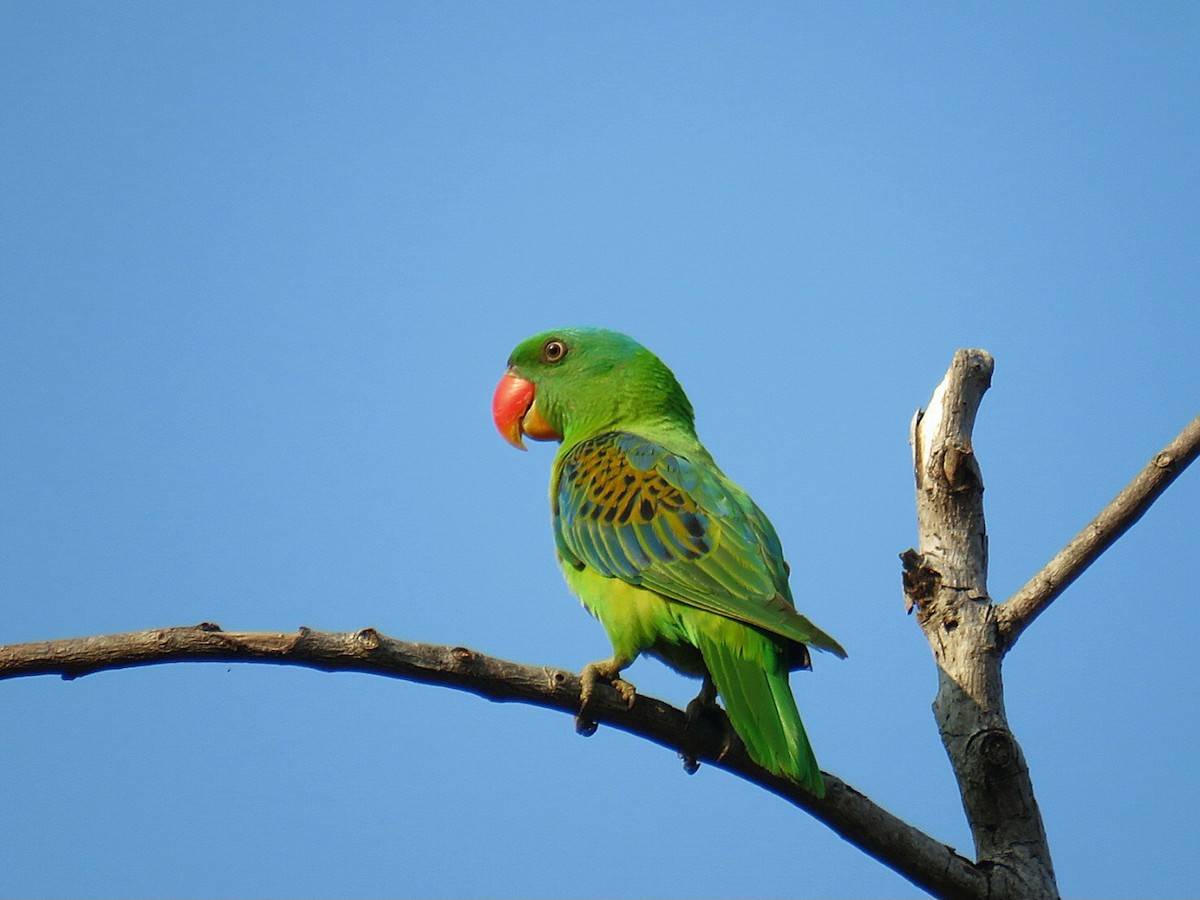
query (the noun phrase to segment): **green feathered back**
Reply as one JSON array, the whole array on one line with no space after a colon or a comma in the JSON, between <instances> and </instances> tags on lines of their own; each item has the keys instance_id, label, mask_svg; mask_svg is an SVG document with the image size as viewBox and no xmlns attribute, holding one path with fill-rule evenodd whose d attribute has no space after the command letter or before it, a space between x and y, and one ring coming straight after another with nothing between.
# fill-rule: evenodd
<instances>
[{"instance_id":1,"label":"green feathered back","mask_svg":"<svg viewBox=\"0 0 1200 900\"><path fill-rule=\"evenodd\" d=\"M704 452L697 449L697 462L652 440L626 432L608 432L564 449L557 464L553 504L555 540L565 565L587 565L602 575L619 578L704 610L765 629L792 642L815 646L845 657L842 647L794 608L779 540L771 523L747 495L727 479Z\"/></svg>"}]
</instances>

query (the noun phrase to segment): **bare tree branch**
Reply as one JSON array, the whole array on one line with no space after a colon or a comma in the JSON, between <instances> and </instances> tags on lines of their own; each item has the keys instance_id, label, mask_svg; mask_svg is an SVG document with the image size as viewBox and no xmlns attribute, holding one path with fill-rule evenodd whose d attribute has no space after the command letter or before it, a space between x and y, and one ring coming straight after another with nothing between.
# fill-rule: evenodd
<instances>
[{"instance_id":1,"label":"bare tree branch","mask_svg":"<svg viewBox=\"0 0 1200 900\"><path fill-rule=\"evenodd\" d=\"M1145 467L1076 537L1006 602L996 608L1002 651L1010 650L1021 634L1065 589L1138 520L1161 494L1200 454L1200 416L1196 417L1162 450Z\"/></svg>"},{"instance_id":2,"label":"bare tree branch","mask_svg":"<svg viewBox=\"0 0 1200 900\"><path fill-rule=\"evenodd\" d=\"M938 689L933 706L939 732L955 773L975 845L977 862L988 874L992 897L1058 897L1046 834L1022 751L1006 721L995 609L987 593L987 536L983 508L983 480L971 439L977 409L991 382L993 358L983 350L958 350L944 378L934 392L927 410L917 412L911 428L920 548L903 553L906 605L916 613L938 666Z\"/></svg>"},{"instance_id":3,"label":"bare tree branch","mask_svg":"<svg viewBox=\"0 0 1200 900\"><path fill-rule=\"evenodd\" d=\"M925 633L939 670L934 716L958 783L975 845L975 863L891 814L833 775L824 774L827 792L822 801L754 764L739 741L727 749L725 736L704 720L689 724L684 712L643 694L630 709L611 688L600 684L589 708L589 717L733 773L806 811L851 843L935 896L961 898L1058 897L1046 835L1023 754L1007 723L1001 673L1004 657L1022 632L1078 575L1139 518L1156 498L1200 453L1200 416L1188 425L1091 524L1004 605L994 606L987 592L987 536L982 503L983 481L972 443L973 422L993 371L992 357L982 350L959 350L926 409L913 417L912 434L920 549L903 553L905 600ZM206 624L0 647L0 679L54 673L69 679L99 671L183 661L254 662L373 674L463 690L496 702L519 702L575 714L580 703L580 681L573 672L500 660L469 649L399 641L369 628L354 632L234 633Z\"/></svg>"},{"instance_id":4,"label":"bare tree branch","mask_svg":"<svg viewBox=\"0 0 1200 900\"><path fill-rule=\"evenodd\" d=\"M327 671L356 671L460 689L496 702L517 701L573 714L578 710L580 683L575 673L555 668L525 665L486 656L470 649L399 641L369 629L344 633L322 632L302 628L296 633L235 633L206 622L198 626L160 629L92 637L0 646L0 679L54 673L70 679L98 671L183 661L254 662L301 666ZM589 717L712 764L767 790L810 813L853 844L933 895L960 898L985 898L989 877L969 860L886 811L836 777L826 774L827 797L818 801L796 785L755 765L739 743L722 756L724 736L702 721L688 729L684 711L642 694L629 709L612 689L600 685L589 709Z\"/></svg>"}]
</instances>

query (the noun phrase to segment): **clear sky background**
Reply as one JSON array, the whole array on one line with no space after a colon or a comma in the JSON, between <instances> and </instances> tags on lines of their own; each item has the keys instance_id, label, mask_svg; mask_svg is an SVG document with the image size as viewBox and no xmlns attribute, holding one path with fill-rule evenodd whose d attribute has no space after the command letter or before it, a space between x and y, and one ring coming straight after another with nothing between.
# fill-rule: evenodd
<instances>
[{"instance_id":1,"label":"clear sky background","mask_svg":"<svg viewBox=\"0 0 1200 900\"><path fill-rule=\"evenodd\" d=\"M936 675L924 637L903 611L898 554L916 541L907 427L961 345L988 348L998 362L975 434L986 486L994 596L1010 595L1093 516L1200 408L1200 6L1191 3L1079 4L3 3L0 16L0 643L216 621L229 630L360 629L573 669L609 653L603 631L567 592L554 561L545 490L553 448L515 454L492 429L488 401L512 346L533 332L570 323L631 332L673 366L697 408L701 438L772 518L788 550L799 606L847 646L848 661L824 658L792 680L822 765L930 834L970 854L969 833L929 709ZM871 896L920 892L784 802L709 767L688 778L672 753L607 728L584 741L567 716L376 677L249 665L196 664L0 683L0 893L12 895ZM1191 471L1026 634L1006 665L1009 715L1031 765L1063 891L1071 895L1193 895L1200 890L1199 750L1200 471ZM641 691L684 704L696 685L647 660L629 671Z\"/></svg>"}]
</instances>

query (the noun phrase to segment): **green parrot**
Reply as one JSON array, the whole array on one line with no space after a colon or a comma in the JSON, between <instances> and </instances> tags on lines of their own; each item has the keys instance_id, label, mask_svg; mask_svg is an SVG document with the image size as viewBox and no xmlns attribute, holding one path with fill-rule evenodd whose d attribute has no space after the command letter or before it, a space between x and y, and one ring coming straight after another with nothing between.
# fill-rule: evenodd
<instances>
[{"instance_id":1,"label":"green parrot","mask_svg":"<svg viewBox=\"0 0 1200 900\"><path fill-rule=\"evenodd\" d=\"M493 397L493 418L503 437L521 450L524 437L562 441L552 468L550 498L557 555L569 587L605 628L614 656L583 668L581 719L598 680L608 682L632 705L636 692L619 674L644 652L681 672L704 679L700 694L688 710L692 719L722 700L729 721L756 763L803 786L820 798L825 786L790 689L789 671L810 667L808 645L846 657L840 644L795 610L780 541L771 523L750 497L720 470L695 433L693 408L670 369L649 351L624 334L596 328L569 328L538 334L517 345Z\"/></svg>"}]
</instances>

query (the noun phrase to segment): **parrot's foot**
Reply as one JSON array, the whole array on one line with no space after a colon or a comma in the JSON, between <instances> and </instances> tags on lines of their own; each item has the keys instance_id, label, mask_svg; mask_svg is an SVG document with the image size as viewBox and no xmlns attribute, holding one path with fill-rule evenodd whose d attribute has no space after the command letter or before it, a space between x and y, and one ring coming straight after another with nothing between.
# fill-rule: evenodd
<instances>
[{"instance_id":1,"label":"parrot's foot","mask_svg":"<svg viewBox=\"0 0 1200 900\"><path fill-rule=\"evenodd\" d=\"M722 747L717 757L717 761L722 761L734 746L735 733L726 713L716 702L717 694L710 677L705 677L704 683L699 694L686 707L685 741L695 727L704 727L700 724L704 722L722 736ZM689 774L694 774L699 768L699 762L695 755L689 751L684 751L679 754L682 759L685 771Z\"/></svg>"},{"instance_id":2,"label":"parrot's foot","mask_svg":"<svg viewBox=\"0 0 1200 900\"><path fill-rule=\"evenodd\" d=\"M620 695L627 707L632 708L636 697L636 691L633 685L619 677L621 671L628 663L615 658L586 665L581 673L581 697L580 710L576 717L576 731L583 736L594 734L598 724L587 716L587 710L597 683L603 681L611 685Z\"/></svg>"}]
</instances>

